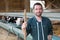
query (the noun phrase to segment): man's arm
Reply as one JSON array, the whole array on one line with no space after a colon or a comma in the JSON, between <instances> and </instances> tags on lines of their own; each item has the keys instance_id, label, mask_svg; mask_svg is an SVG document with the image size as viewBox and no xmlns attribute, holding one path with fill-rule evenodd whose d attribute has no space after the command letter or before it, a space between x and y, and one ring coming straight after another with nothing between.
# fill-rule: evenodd
<instances>
[{"instance_id":1,"label":"man's arm","mask_svg":"<svg viewBox=\"0 0 60 40\"><path fill-rule=\"evenodd\" d=\"M52 40L53 30L52 24L50 20L49 19L48 26L48 40Z\"/></svg>"},{"instance_id":2,"label":"man's arm","mask_svg":"<svg viewBox=\"0 0 60 40\"><path fill-rule=\"evenodd\" d=\"M30 21L29 19L28 21L23 23L21 29L22 27L22 31L24 35L26 32L26 36L31 32ZM25 30L26 30L26 31L25 32Z\"/></svg>"},{"instance_id":3,"label":"man's arm","mask_svg":"<svg viewBox=\"0 0 60 40\"><path fill-rule=\"evenodd\" d=\"M22 28L23 35L25 35L26 34L27 36L27 32L25 31L26 29L27 23L25 21L22 25L21 30Z\"/></svg>"}]
</instances>

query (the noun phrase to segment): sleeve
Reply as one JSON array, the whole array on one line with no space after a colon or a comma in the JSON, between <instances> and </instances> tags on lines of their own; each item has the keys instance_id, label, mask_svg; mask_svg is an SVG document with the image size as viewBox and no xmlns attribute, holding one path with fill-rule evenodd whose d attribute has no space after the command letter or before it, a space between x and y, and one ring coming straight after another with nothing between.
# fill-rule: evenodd
<instances>
[{"instance_id":1,"label":"sleeve","mask_svg":"<svg viewBox=\"0 0 60 40\"><path fill-rule=\"evenodd\" d=\"M26 28L27 36L30 32L31 34L31 27L30 20L27 21L27 26Z\"/></svg>"},{"instance_id":2,"label":"sleeve","mask_svg":"<svg viewBox=\"0 0 60 40\"><path fill-rule=\"evenodd\" d=\"M53 29L51 21L49 19L48 24L48 35L53 35Z\"/></svg>"}]
</instances>

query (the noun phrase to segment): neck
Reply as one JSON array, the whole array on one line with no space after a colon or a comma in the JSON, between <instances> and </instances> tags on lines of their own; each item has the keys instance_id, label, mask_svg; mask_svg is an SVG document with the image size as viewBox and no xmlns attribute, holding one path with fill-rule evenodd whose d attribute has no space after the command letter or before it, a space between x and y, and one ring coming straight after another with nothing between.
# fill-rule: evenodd
<instances>
[{"instance_id":1,"label":"neck","mask_svg":"<svg viewBox=\"0 0 60 40\"><path fill-rule=\"evenodd\" d=\"M42 18L41 16L36 16L37 21L40 22L41 22Z\"/></svg>"}]
</instances>

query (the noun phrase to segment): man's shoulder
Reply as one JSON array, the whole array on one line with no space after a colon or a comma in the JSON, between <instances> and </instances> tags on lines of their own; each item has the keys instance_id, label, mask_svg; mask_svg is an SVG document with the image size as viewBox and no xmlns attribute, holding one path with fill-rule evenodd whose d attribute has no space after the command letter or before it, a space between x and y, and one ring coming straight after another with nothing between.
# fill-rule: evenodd
<instances>
[{"instance_id":1,"label":"man's shoulder","mask_svg":"<svg viewBox=\"0 0 60 40\"><path fill-rule=\"evenodd\" d=\"M31 18L29 18L28 21L31 21L35 18L33 17Z\"/></svg>"},{"instance_id":2,"label":"man's shoulder","mask_svg":"<svg viewBox=\"0 0 60 40\"><path fill-rule=\"evenodd\" d=\"M43 17L42 16L43 20L49 21L51 20L47 17Z\"/></svg>"},{"instance_id":3,"label":"man's shoulder","mask_svg":"<svg viewBox=\"0 0 60 40\"><path fill-rule=\"evenodd\" d=\"M42 18L47 19L48 19L48 17L42 16Z\"/></svg>"},{"instance_id":4,"label":"man's shoulder","mask_svg":"<svg viewBox=\"0 0 60 40\"><path fill-rule=\"evenodd\" d=\"M43 19L50 19L48 17L42 16Z\"/></svg>"}]
</instances>

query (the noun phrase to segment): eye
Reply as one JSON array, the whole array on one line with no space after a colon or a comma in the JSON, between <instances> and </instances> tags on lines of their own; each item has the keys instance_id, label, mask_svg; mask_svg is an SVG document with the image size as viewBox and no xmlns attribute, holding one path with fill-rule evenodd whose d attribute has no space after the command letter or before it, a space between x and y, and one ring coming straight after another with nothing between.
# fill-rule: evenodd
<instances>
[{"instance_id":1,"label":"eye","mask_svg":"<svg viewBox=\"0 0 60 40\"><path fill-rule=\"evenodd\" d=\"M36 7L35 10L38 10Z\"/></svg>"}]
</instances>

